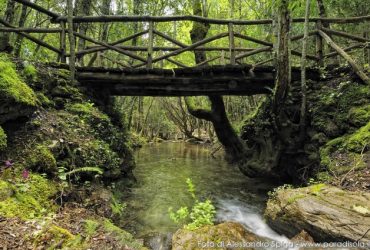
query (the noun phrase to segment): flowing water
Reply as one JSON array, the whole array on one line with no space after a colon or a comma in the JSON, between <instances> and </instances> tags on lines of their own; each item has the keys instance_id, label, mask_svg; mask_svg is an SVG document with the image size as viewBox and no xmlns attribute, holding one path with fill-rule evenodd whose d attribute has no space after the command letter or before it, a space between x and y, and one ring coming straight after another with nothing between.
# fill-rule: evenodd
<instances>
[{"instance_id":1,"label":"flowing water","mask_svg":"<svg viewBox=\"0 0 370 250\"><path fill-rule=\"evenodd\" d=\"M153 145L146 145L136 153L137 168L133 172L139 182L132 189L127 201L128 209L131 217L127 229L134 233L136 237L143 237L151 235L165 234L177 230L178 226L171 221L168 214L168 210L171 206L175 211L181 206L191 206L193 200L187 190L186 178L191 178L196 188L196 193L200 200L210 198L217 208L217 221L234 221L242 223L248 229L258 235L285 242L286 238L277 234L266 225L261 216L266 199L266 193L269 187L260 180L250 179L245 176L234 166L227 164L224 160L211 158L206 147L199 145L194 145L186 143L164 143Z\"/></svg>"}]
</instances>

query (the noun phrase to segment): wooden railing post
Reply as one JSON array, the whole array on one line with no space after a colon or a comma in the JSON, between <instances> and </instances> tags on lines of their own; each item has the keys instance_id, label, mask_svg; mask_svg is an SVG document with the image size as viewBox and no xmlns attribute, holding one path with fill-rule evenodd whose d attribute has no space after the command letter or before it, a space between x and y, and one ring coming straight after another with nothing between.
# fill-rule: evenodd
<instances>
[{"instance_id":1,"label":"wooden railing post","mask_svg":"<svg viewBox=\"0 0 370 250\"><path fill-rule=\"evenodd\" d=\"M370 49L367 45L367 48L365 45L364 52L364 63L370 64ZM365 31L363 34L363 35L365 39L369 39L370 37L370 33L369 31Z\"/></svg>"},{"instance_id":2,"label":"wooden railing post","mask_svg":"<svg viewBox=\"0 0 370 250\"><path fill-rule=\"evenodd\" d=\"M228 25L229 39L229 45L230 59L230 63L231 65L235 65L236 64L235 55L235 42L234 38L233 23L229 23Z\"/></svg>"},{"instance_id":3,"label":"wooden railing post","mask_svg":"<svg viewBox=\"0 0 370 250\"><path fill-rule=\"evenodd\" d=\"M69 37L70 55L69 60L70 78L71 82L74 83L75 77L75 38L73 30L73 5L72 0L68 0L67 2L68 10L68 33Z\"/></svg>"},{"instance_id":4,"label":"wooden railing post","mask_svg":"<svg viewBox=\"0 0 370 250\"><path fill-rule=\"evenodd\" d=\"M318 59L318 63L319 67L323 67L324 66L323 55L323 41L322 37L318 34L316 36L316 56ZM321 30L322 26L322 22L321 21L317 21L316 24L316 28L317 30Z\"/></svg>"},{"instance_id":5,"label":"wooden railing post","mask_svg":"<svg viewBox=\"0 0 370 250\"><path fill-rule=\"evenodd\" d=\"M147 53L148 53L147 58L147 69L152 69L153 53L153 41L154 43L153 36L153 21L149 22L149 41Z\"/></svg>"},{"instance_id":6,"label":"wooden railing post","mask_svg":"<svg viewBox=\"0 0 370 250\"><path fill-rule=\"evenodd\" d=\"M66 63L66 29L65 31L66 27L65 22L61 21L63 22L60 22L61 29L60 36L60 52L61 50L60 59L61 63Z\"/></svg>"}]
</instances>

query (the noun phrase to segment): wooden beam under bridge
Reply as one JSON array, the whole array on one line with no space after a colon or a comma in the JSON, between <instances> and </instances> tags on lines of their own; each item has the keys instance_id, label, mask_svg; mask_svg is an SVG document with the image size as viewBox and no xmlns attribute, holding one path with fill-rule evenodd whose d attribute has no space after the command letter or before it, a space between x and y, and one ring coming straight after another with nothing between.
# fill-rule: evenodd
<instances>
[{"instance_id":1,"label":"wooden beam under bridge","mask_svg":"<svg viewBox=\"0 0 370 250\"><path fill-rule=\"evenodd\" d=\"M271 94L274 87L275 71L273 67L269 66L259 66L254 68L249 65L224 65L222 66L216 66L200 67L171 69L147 69L143 68L135 69L117 69L91 68L81 67L77 68L76 78L81 85L85 87L94 89L98 91L103 91L115 96L196 96L219 95L242 95ZM293 69L292 75L294 79L300 80L300 73L299 69ZM318 76L317 72L309 71L308 75L311 79Z\"/></svg>"}]
</instances>

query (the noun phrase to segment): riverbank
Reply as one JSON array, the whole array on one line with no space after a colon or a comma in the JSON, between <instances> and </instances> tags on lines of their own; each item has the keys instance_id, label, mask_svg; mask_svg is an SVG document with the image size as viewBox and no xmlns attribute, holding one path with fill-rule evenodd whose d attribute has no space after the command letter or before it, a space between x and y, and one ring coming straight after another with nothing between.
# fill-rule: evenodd
<instances>
[{"instance_id":1,"label":"riverbank","mask_svg":"<svg viewBox=\"0 0 370 250\"><path fill-rule=\"evenodd\" d=\"M0 233L0 248L9 249L31 249L35 248L60 249L121 249L128 246L134 249L143 249L143 243L117 225L123 209L121 201L117 200L111 184L118 181L122 185L132 183L131 173L134 163L128 139L125 131L104 109L93 104L93 97L84 92L78 85L69 83L67 71L47 68L41 65L36 66L23 62L18 62L4 54L0 54L0 95L1 99L0 112L0 165L0 223L2 229Z\"/></svg>"}]
</instances>

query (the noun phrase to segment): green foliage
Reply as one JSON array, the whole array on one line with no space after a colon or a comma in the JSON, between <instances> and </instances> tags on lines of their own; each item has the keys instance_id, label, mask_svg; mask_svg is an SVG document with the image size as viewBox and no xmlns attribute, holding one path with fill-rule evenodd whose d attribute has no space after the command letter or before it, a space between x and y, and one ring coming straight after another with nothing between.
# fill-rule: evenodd
<instances>
[{"instance_id":1,"label":"green foliage","mask_svg":"<svg viewBox=\"0 0 370 250\"><path fill-rule=\"evenodd\" d=\"M115 195L112 196L111 207L113 215L120 216L122 216L127 205L125 203L121 203L116 197Z\"/></svg>"},{"instance_id":2,"label":"green foliage","mask_svg":"<svg viewBox=\"0 0 370 250\"><path fill-rule=\"evenodd\" d=\"M95 235L97 229L100 225L100 223L94 220L85 220L84 223L85 221L84 228L85 232L88 236L92 236Z\"/></svg>"},{"instance_id":3,"label":"green foliage","mask_svg":"<svg viewBox=\"0 0 370 250\"><path fill-rule=\"evenodd\" d=\"M86 102L82 103L75 103L66 105L66 110L72 113L78 114L85 118L91 119L94 118L102 120L109 120L108 116L105 114L101 112L95 107L94 108L94 104L90 102Z\"/></svg>"},{"instance_id":4,"label":"green foliage","mask_svg":"<svg viewBox=\"0 0 370 250\"><path fill-rule=\"evenodd\" d=\"M38 101L34 91L21 80L16 71L15 66L10 60L6 54L0 54L0 98L3 100L7 100L22 104L29 106L37 106Z\"/></svg>"},{"instance_id":5,"label":"green foliage","mask_svg":"<svg viewBox=\"0 0 370 250\"><path fill-rule=\"evenodd\" d=\"M181 207L176 211L174 212L172 207L169 208L169 215L172 221L180 225L184 225L184 228L191 230L194 230L203 226L208 225L213 225L216 212L215 208L211 201L208 198L205 202L201 202L196 198L195 191L195 187L190 178L186 180L188 191L192 197L195 201L189 212L189 207ZM186 224L189 220L190 222Z\"/></svg>"},{"instance_id":6,"label":"green foliage","mask_svg":"<svg viewBox=\"0 0 370 250\"><path fill-rule=\"evenodd\" d=\"M36 81L37 79L37 71L35 67L31 64L27 64L24 68L22 72L23 76L28 80L32 81Z\"/></svg>"},{"instance_id":7,"label":"green foliage","mask_svg":"<svg viewBox=\"0 0 370 250\"><path fill-rule=\"evenodd\" d=\"M208 225L213 225L214 223L214 217L216 213L215 207L214 206L211 201L207 199L205 202L195 202L195 203L190 213L190 218L192 222L186 225L185 228L190 230L194 230L203 226Z\"/></svg>"},{"instance_id":8,"label":"green foliage","mask_svg":"<svg viewBox=\"0 0 370 250\"><path fill-rule=\"evenodd\" d=\"M194 199L196 199L195 190L196 192L195 187L191 179L189 178L187 178L186 182L188 189L188 191Z\"/></svg>"},{"instance_id":9,"label":"green foliage","mask_svg":"<svg viewBox=\"0 0 370 250\"><path fill-rule=\"evenodd\" d=\"M292 189L294 187L290 184L285 184L283 185L275 188L271 191L270 191L267 193L270 199L275 199L278 192L282 190Z\"/></svg>"},{"instance_id":10,"label":"green foliage","mask_svg":"<svg viewBox=\"0 0 370 250\"><path fill-rule=\"evenodd\" d=\"M178 224L184 224L188 218L190 213L189 214L189 209L186 207L180 207L177 211L173 212L173 208L171 206L169 209L169 213L171 220Z\"/></svg>"},{"instance_id":11,"label":"green foliage","mask_svg":"<svg viewBox=\"0 0 370 250\"><path fill-rule=\"evenodd\" d=\"M51 152L47 146L43 145L36 145L35 148L30 151L30 154L28 159L26 160L29 168L37 170L41 172L52 174L54 174L57 170L57 163L52 152Z\"/></svg>"},{"instance_id":12,"label":"green foliage","mask_svg":"<svg viewBox=\"0 0 370 250\"><path fill-rule=\"evenodd\" d=\"M0 128L0 151L5 149L7 146L7 137L3 129L2 128L1 126Z\"/></svg>"}]
</instances>

